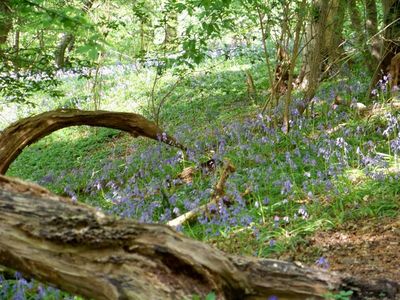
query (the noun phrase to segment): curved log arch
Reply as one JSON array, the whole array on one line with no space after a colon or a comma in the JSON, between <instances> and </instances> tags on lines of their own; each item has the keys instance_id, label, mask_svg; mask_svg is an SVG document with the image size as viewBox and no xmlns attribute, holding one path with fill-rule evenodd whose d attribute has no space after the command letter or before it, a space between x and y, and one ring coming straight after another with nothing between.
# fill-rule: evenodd
<instances>
[{"instance_id":1,"label":"curved log arch","mask_svg":"<svg viewBox=\"0 0 400 300\"><path fill-rule=\"evenodd\" d=\"M156 140L160 140L165 143L183 149L185 148L172 137L164 134L162 130L153 123L139 114L124 112L96 111L84 111L76 109L62 109L47 112L37 115L19 120L8 127L0 134L0 174L5 174L11 164L18 156L24 148L55 131L66 127L83 125L118 129L129 133L135 137L142 136Z\"/></svg>"}]
</instances>

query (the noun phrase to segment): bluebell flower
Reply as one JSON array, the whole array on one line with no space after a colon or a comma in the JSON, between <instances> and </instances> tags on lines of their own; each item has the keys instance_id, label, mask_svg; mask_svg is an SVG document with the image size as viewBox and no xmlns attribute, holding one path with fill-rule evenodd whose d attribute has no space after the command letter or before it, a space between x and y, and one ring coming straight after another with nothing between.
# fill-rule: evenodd
<instances>
[{"instance_id":1,"label":"bluebell flower","mask_svg":"<svg viewBox=\"0 0 400 300\"><path fill-rule=\"evenodd\" d=\"M330 266L328 260L324 257L320 257L320 258L316 260L315 264L319 267L321 267L325 269L328 269Z\"/></svg>"}]
</instances>

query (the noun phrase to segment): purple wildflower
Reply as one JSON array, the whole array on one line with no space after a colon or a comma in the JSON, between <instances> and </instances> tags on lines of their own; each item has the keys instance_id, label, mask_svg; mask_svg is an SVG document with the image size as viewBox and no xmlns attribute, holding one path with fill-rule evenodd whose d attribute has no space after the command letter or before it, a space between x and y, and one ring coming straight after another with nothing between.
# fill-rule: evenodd
<instances>
[{"instance_id":1,"label":"purple wildflower","mask_svg":"<svg viewBox=\"0 0 400 300\"><path fill-rule=\"evenodd\" d=\"M318 259L317 259L315 263L318 267L322 267L324 269L328 269L330 266L328 260L324 257L323 256Z\"/></svg>"}]
</instances>

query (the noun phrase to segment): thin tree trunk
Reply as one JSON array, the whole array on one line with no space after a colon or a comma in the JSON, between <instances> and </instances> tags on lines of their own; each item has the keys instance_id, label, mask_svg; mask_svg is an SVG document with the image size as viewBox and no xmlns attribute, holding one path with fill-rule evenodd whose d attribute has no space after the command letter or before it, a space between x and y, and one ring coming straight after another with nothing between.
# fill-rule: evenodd
<instances>
[{"instance_id":1,"label":"thin tree trunk","mask_svg":"<svg viewBox=\"0 0 400 300\"><path fill-rule=\"evenodd\" d=\"M9 0L0 1L0 47L4 47L2 46L6 43L8 36L8 35L12 28L12 21L10 5Z\"/></svg>"},{"instance_id":2,"label":"thin tree trunk","mask_svg":"<svg viewBox=\"0 0 400 300\"><path fill-rule=\"evenodd\" d=\"M146 54L145 47L145 32L144 28L145 24L144 25L144 20L141 20L140 25L140 57L143 62Z\"/></svg>"},{"instance_id":3,"label":"thin tree trunk","mask_svg":"<svg viewBox=\"0 0 400 300\"><path fill-rule=\"evenodd\" d=\"M75 36L70 32L66 33L63 33L60 41L54 53L56 66L60 69L64 68L65 64L65 55L67 48L70 52L71 51L75 40ZM88 12L94 4L94 0L87 0L84 4L82 9L84 13L88 13Z\"/></svg>"},{"instance_id":4,"label":"thin tree trunk","mask_svg":"<svg viewBox=\"0 0 400 300\"><path fill-rule=\"evenodd\" d=\"M43 52L45 48L44 36L44 32L43 29L41 29L37 31L37 37L39 41L39 48L41 53L43 53Z\"/></svg>"},{"instance_id":5,"label":"thin tree trunk","mask_svg":"<svg viewBox=\"0 0 400 300\"><path fill-rule=\"evenodd\" d=\"M327 293L352 290L355 299L376 298L386 296L393 300L399 293L399 285L390 281L374 282L364 282L352 277L305 267L297 264L274 260L268 260L228 255L205 244L185 237L164 225L142 224L129 220L123 220L107 216L93 208L52 194L39 186L22 182L8 177L0 176L0 264L19 270L26 276L31 276L41 281L50 283L66 291L93 299L105 300L130 299L191 299L195 295L203 298L212 291L217 295L217 299L266 299L271 296L275 296L279 299L322 299Z\"/></svg>"},{"instance_id":6,"label":"thin tree trunk","mask_svg":"<svg viewBox=\"0 0 400 300\"><path fill-rule=\"evenodd\" d=\"M362 57L365 66L368 66L368 69L371 74L372 75L375 70L376 66L373 62L376 61L376 58L372 57L371 44L370 46L371 41L368 42L367 33L365 29L364 19L361 17L360 12L358 7L360 0L350 0L346 3L348 3L348 12L356 41L355 47L359 53L362 53Z\"/></svg>"},{"instance_id":7,"label":"thin tree trunk","mask_svg":"<svg viewBox=\"0 0 400 300\"><path fill-rule=\"evenodd\" d=\"M295 33L295 37L292 56L291 56L289 69L288 73L289 75L285 100L285 106L283 120L283 127L285 132L289 132L290 128L290 123L291 115L290 111L291 103L291 99L293 86L294 76L294 71L297 60L299 53L301 34L303 27L303 21L307 3L306 0L303 0L299 7L300 14L297 21Z\"/></svg>"},{"instance_id":8,"label":"thin tree trunk","mask_svg":"<svg viewBox=\"0 0 400 300\"><path fill-rule=\"evenodd\" d=\"M371 72L375 72L377 66L381 59L381 45L380 38L378 34L378 25L376 0L365 0L366 10L366 19L365 23L368 36L369 45L371 61L368 65Z\"/></svg>"},{"instance_id":9,"label":"thin tree trunk","mask_svg":"<svg viewBox=\"0 0 400 300\"><path fill-rule=\"evenodd\" d=\"M173 11L172 12L168 12L164 19L165 25L164 23L165 28L164 29L165 33L164 42L164 46L166 50L174 49L175 47L177 35L178 17L177 13Z\"/></svg>"},{"instance_id":10,"label":"thin tree trunk","mask_svg":"<svg viewBox=\"0 0 400 300\"><path fill-rule=\"evenodd\" d=\"M365 37L364 28L358 6L359 1L357 0L348 0L347 3L348 7L348 12L353 30L357 43L358 48L361 49L363 48L361 47L365 47Z\"/></svg>"},{"instance_id":11,"label":"thin tree trunk","mask_svg":"<svg viewBox=\"0 0 400 300\"><path fill-rule=\"evenodd\" d=\"M14 69L18 74L20 62L19 54L20 48L20 31L16 29L14 37L13 52L14 50L13 57L13 61Z\"/></svg>"},{"instance_id":12,"label":"thin tree trunk","mask_svg":"<svg viewBox=\"0 0 400 300\"><path fill-rule=\"evenodd\" d=\"M55 61L56 65L59 69L63 69L65 65L65 54L66 50L71 43L73 43L74 39L74 35L71 33L63 33L63 34L55 52Z\"/></svg>"},{"instance_id":13,"label":"thin tree trunk","mask_svg":"<svg viewBox=\"0 0 400 300\"><path fill-rule=\"evenodd\" d=\"M266 74L269 81L270 88L271 92L271 95L266 100L261 113L264 114L268 106L275 98L274 78L272 73L272 69L270 59L268 54L268 50L266 42L267 36L264 20L264 15L261 9L257 4L256 8L258 16L259 27L261 32L261 36L264 56L266 68Z\"/></svg>"}]
</instances>

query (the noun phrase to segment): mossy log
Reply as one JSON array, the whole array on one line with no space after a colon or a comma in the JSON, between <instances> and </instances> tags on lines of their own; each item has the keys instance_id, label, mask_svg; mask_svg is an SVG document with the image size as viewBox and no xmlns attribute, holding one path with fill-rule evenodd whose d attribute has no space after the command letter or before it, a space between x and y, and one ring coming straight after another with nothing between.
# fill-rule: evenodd
<instances>
[{"instance_id":1,"label":"mossy log","mask_svg":"<svg viewBox=\"0 0 400 300\"><path fill-rule=\"evenodd\" d=\"M189 239L168 226L152 224L141 224L133 221L104 215L96 209L53 194L41 187L0 175L0 264L23 272L24 276L31 276L41 281L50 283L66 291L93 299L192 299L194 294L203 297L212 291L216 293L218 299L265 299L274 295L281 299L322 299L329 291L354 290L354 299L365 299L370 296L382 297L384 295L392 299L399 295L398 284L387 282L364 282L352 277L310 268L294 263L229 255L201 242Z\"/></svg>"},{"instance_id":2,"label":"mossy log","mask_svg":"<svg viewBox=\"0 0 400 300\"><path fill-rule=\"evenodd\" d=\"M138 114L125 112L95 111L85 111L74 109L62 109L47 112L19 120L8 127L0 133L0 174L5 174L11 164L17 157L21 153L24 148L57 130L68 127L82 125L112 128L124 131L129 133L135 137L141 136L161 141L170 145L185 149L174 138L166 134L152 122Z\"/></svg>"}]
</instances>

